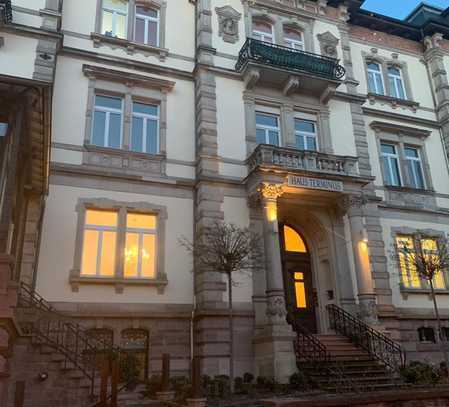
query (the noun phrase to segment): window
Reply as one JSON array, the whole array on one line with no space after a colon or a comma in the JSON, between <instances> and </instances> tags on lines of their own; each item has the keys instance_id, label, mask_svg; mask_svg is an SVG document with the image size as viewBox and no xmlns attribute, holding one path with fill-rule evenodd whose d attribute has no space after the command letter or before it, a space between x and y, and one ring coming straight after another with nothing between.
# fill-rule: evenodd
<instances>
[{"instance_id":1,"label":"window","mask_svg":"<svg viewBox=\"0 0 449 407\"><path fill-rule=\"evenodd\" d=\"M438 243L436 238L426 237L416 240L412 236L402 235L396 237L396 244L399 250L399 264L402 284L404 288L409 288L416 289L428 287L428 283L420 277L414 261L413 262L414 253L423 251L422 252L424 256L438 256ZM432 282L435 289L446 290L446 285L444 272L440 272L435 275ZM406 248L411 252L408 256L401 248Z\"/></svg>"},{"instance_id":2,"label":"window","mask_svg":"<svg viewBox=\"0 0 449 407\"><path fill-rule=\"evenodd\" d=\"M280 146L280 138L279 117L275 115L271 114L261 113L256 113L256 137L257 143L262 144L269 144L277 146Z\"/></svg>"},{"instance_id":3,"label":"window","mask_svg":"<svg viewBox=\"0 0 449 407\"><path fill-rule=\"evenodd\" d=\"M384 173L385 181L386 184L392 186L401 186L401 176L399 168L399 161L396 146L391 144L381 143L381 154Z\"/></svg>"},{"instance_id":4,"label":"window","mask_svg":"<svg viewBox=\"0 0 449 407\"><path fill-rule=\"evenodd\" d=\"M122 331L121 338L121 348L125 354L134 357L137 361L137 368L139 372L139 379L143 381L147 378L148 368L148 356L149 338L148 331L141 329L126 329Z\"/></svg>"},{"instance_id":5,"label":"window","mask_svg":"<svg viewBox=\"0 0 449 407\"><path fill-rule=\"evenodd\" d=\"M419 341L422 342L430 342L434 343L436 342L435 333L434 329L431 327L419 327L418 330Z\"/></svg>"},{"instance_id":6,"label":"window","mask_svg":"<svg viewBox=\"0 0 449 407\"><path fill-rule=\"evenodd\" d=\"M385 90L383 79L381 66L376 63L367 63L368 81L368 86L369 92L382 95L385 94L384 88Z\"/></svg>"},{"instance_id":7,"label":"window","mask_svg":"<svg viewBox=\"0 0 449 407\"><path fill-rule=\"evenodd\" d=\"M118 213L111 211L104 211L88 209L86 212L83 243L83 251L81 271L81 275L92 276L109 277L115 275L115 258L117 235L117 227Z\"/></svg>"},{"instance_id":8,"label":"window","mask_svg":"<svg viewBox=\"0 0 449 407\"><path fill-rule=\"evenodd\" d=\"M252 36L253 38L261 41L273 43L274 41L273 26L270 24L266 22L255 19L253 19L252 24Z\"/></svg>"},{"instance_id":9,"label":"window","mask_svg":"<svg viewBox=\"0 0 449 407\"><path fill-rule=\"evenodd\" d=\"M418 149L413 147L407 147L407 145L404 149L406 161L406 167L410 184L411 187L421 189L425 189L425 184L420 155Z\"/></svg>"},{"instance_id":10,"label":"window","mask_svg":"<svg viewBox=\"0 0 449 407\"><path fill-rule=\"evenodd\" d=\"M130 149L133 151L154 154L158 154L160 150L159 145L159 106L134 102L133 102L132 125Z\"/></svg>"},{"instance_id":11,"label":"window","mask_svg":"<svg viewBox=\"0 0 449 407\"><path fill-rule=\"evenodd\" d=\"M307 253L307 249L305 244L301 236L292 228L288 226L283 226L284 238L284 243L285 251L289 252L298 253Z\"/></svg>"},{"instance_id":12,"label":"window","mask_svg":"<svg viewBox=\"0 0 449 407\"><path fill-rule=\"evenodd\" d=\"M302 309L307 308L306 292L305 288L304 273L300 272L294 272L295 287L296 303L296 307Z\"/></svg>"},{"instance_id":13,"label":"window","mask_svg":"<svg viewBox=\"0 0 449 407\"><path fill-rule=\"evenodd\" d=\"M126 228L125 259L124 274L125 278L155 278L156 248L156 216L136 213L127 213Z\"/></svg>"},{"instance_id":14,"label":"window","mask_svg":"<svg viewBox=\"0 0 449 407\"><path fill-rule=\"evenodd\" d=\"M101 32L105 35L111 37L126 38L127 36L128 1L122 0L103 0L102 5L102 28Z\"/></svg>"},{"instance_id":15,"label":"window","mask_svg":"<svg viewBox=\"0 0 449 407\"><path fill-rule=\"evenodd\" d=\"M284 28L284 45L290 48L298 50L304 50L304 43L302 33L296 30L289 28Z\"/></svg>"},{"instance_id":16,"label":"window","mask_svg":"<svg viewBox=\"0 0 449 407\"><path fill-rule=\"evenodd\" d=\"M316 123L312 121L300 119L295 118L295 127L296 147L301 150L308 150L317 151L317 140Z\"/></svg>"},{"instance_id":17,"label":"window","mask_svg":"<svg viewBox=\"0 0 449 407\"><path fill-rule=\"evenodd\" d=\"M104 147L121 148L122 144L122 122L123 102L121 98L98 95L96 95L95 98L94 114L91 139L93 145Z\"/></svg>"},{"instance_id":18,"label":"window","mask_svg":"<svg viewBox=\"0 0 449 407\"><path fill-rule=\"evenodd\" d=\"M137 6L136 9L135 25L134 36L135 41L144 44L155 46L159 46L159 25L160 23L159 10L154 9L141 6Z\"/></svg>"},{"instance_id":19,"label":"window","mask_svg":"<svg viewBox=\"0 0 449 407\"><path fill-rule=\"evenodd\" d=\"M388 67L389 90L390 96L395 98L402 99L406 99L406 95L402 73L401 69L394 67Z\"/></svg>"}]
</instances>

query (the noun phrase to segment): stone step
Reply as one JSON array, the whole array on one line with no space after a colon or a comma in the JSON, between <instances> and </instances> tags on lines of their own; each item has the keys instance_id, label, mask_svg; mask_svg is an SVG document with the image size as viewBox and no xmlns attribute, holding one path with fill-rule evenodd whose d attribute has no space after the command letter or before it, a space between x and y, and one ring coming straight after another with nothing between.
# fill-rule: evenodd
<instances>
[{"instance_id":1,"label":"stone step","mask_svg":"<svg viewBox=\"0 0 449 407\"><path fill-rule=\"evenodd\" d=\"M354 390L354 387L363 389L367 390L368 389L372 391L387 390L391 390L400 387L400 384L393 383L379 384L362 384L358 387L356 382L354 386L350 385L345 385L340 383L338 384L330 385L325 387L326 390L330 392L350 392Z\"/></svg>"}]
</instances>

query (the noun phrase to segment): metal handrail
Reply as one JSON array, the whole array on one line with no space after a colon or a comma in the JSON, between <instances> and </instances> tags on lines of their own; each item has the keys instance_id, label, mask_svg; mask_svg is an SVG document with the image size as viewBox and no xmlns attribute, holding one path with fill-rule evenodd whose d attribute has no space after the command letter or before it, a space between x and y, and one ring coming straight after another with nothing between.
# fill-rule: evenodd
<instances>
[{"instance_id":1,"label":"metal handrail","mask_svg":"<svg viewBox=\"0 0 449 407\"><path fill-rule=\"evenodd\" d=\"M334 304L330 304L326 306L329 317L330 327L340 334L344 335L354 343L367 351L370 355L383 363L387 366L395 370L405 366L406 360L406 354L403 348L397 343L385 335L371 327L351 314Z\"/></svg>"},{"instance_id":2,"label":"metal handrail","mask_svg":"<svg viewBox=\"0 0 449 407\"><path fill-rule=\"evenodd\" d=\"M0 24L7 24L12 22L12 11L11 0L0 0Z\"/></svg>"},{"instance_id":3,"label":"metal handrail","mask_svg":"<svg viewBox=\"0 0 449 407\"><path fill-rule=\"evenodd\" d=\"M235 67L236 71L241 72L248 61L253 61L271 65L291 70L309 73L333 80L338 80L342 79L346 72L344 67L339 64L339 60L337 59L287 47L250 38L248 38L239 53L238 60Z\"/></svg>"}]
</instances>

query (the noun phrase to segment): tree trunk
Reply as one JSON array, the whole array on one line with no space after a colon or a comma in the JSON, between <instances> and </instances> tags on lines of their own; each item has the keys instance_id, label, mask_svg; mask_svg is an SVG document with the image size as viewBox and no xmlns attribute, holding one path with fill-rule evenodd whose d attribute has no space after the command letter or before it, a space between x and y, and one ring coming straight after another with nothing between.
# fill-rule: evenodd
<instances>
[{"instance_id":1,"label":"tree trunk","mask_svg":"<svg viewBox=\"0 0 449 407\"><path fill-rule=\"evenodd\" d=\"M438 343L440 344L440 348L444 358L445 364L445 370L446 374L447 374L449 367L449 360L447 352L446 347L445 341L443 339L443 335L441 327L441 322L438 308L434 289L433 282L432 280L429 280L431 290L431 294L433 302L436 317L437 321L438 330L437 337Z\"/></svg>"},{"instance_id":2,"label":"tree trunk","mask_svg":"<svg viewBox=\"0 0 449 407\"><path fill-rule=\"evenodd\" d=\"M229 348L230 350L230 359L229 363L230 365L229 369L230 383L231 394L234 390L234 344L233 321L233 310L232 287L232 274L228 272L228 296L229 318L230 342Z\"/></svg>"}]
</instances>

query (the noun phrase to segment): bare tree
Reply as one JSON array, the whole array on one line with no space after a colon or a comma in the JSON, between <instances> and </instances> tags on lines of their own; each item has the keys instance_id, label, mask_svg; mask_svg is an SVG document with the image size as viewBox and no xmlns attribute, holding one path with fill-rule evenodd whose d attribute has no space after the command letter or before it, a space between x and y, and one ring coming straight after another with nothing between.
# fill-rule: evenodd
<instances>
[{"instance_id":1,"label":"bare tree","mask_svg":"<svg viewBox=\"0 0 449 407\"><path fill-rule=\"evenodd\" d=\"M413 244L409 244L406 240L396 242L396 251L399 264L405 262L416 271L419 277L429 285L438 327L438 340L444 359L446 365L445 370L449 369L449 360L441 325L440 315L435 293L435 282L439 275L449 270L449 240L445 237L437 238L428 236L423 232L418 231L411 236L413 240Z\"/></svg>"},{"instance_id":2,"label":"bare tree","mask_svg":"<svg viewBox=\"0 0 449 407\"><path fill-rule=\"evenodd\" d=\"M227 278L228 288L229 325L230 333L230 377L231 389L233 389L234 375L234 351L233 318L233 286L235 282L233 275L239 272L250 273L255 271L263 267L263 261L260 242L260 237L252 232L247 228L240 228L233 224L218 221L209 226L200 228L197 232L193 243L184 237L180 239L180 244L193 254L195 264L200 269L204 271L213 271L225 274Z\"/></svg>"}]
</instances>

